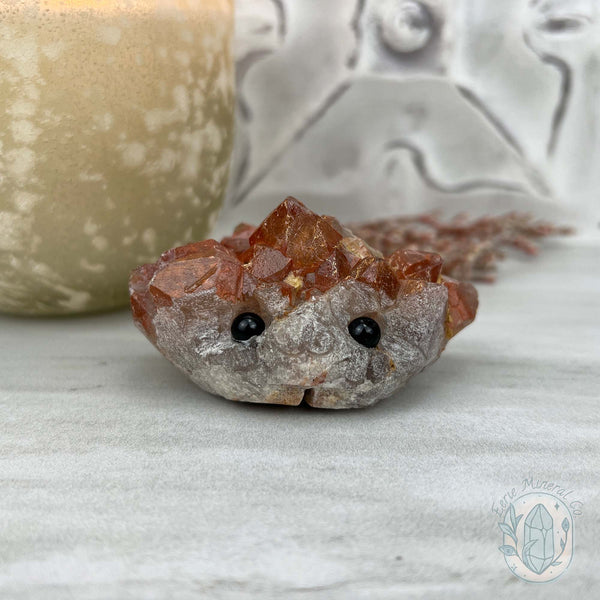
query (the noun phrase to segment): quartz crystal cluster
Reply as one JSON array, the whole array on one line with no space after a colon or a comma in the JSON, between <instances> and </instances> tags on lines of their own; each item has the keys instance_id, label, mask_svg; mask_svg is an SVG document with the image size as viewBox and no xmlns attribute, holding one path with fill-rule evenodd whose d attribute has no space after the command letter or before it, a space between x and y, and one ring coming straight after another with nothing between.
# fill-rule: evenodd
<instances>
[{"instance_id":1,"label":"quartz crystal cluster","mask_svg":"<svg viewBox=\"0 0 600 600\"><path fill-rule=\"evenodd\" d=\"M454 281L442 275L442 260L440 255L401 248L386 258L331 217L317 215L291 196L279 205L258 227L243 224L221 242L206 240L166 251L156 263L144 265L133 271L129 284L134 320L151 342L170 360L202 388L232 400L297 405L304 400L312 406L326 408L350 408L370 405L398 390L412 376L437 359L450 338L475 319L478 295L470 283Z\"/></svg>"}]
</instances>

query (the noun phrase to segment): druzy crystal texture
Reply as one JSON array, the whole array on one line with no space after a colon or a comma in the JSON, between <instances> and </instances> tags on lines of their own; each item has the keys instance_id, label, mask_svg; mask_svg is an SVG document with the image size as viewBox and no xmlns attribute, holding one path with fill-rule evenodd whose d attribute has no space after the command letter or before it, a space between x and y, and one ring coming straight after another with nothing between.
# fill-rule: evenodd
<instances>
[{"instance_id":1,"label":"druzy crystal texture","mask_svg":"<svg viewBox=\"0 0 600 600\"><path fill-rule=\"evenodd\" d=\"M143 265L131 273L130 292L134 321L150 341L171 361L203 389L232 400L293 405L306 401L311 406L325 408L348 408L368 406L392 394L410 378L438 358L449 339L474 320L477 307L477 293L471 283L457 282L441 275L442 261L438 254L401 249L385 258L331 217L317 215L291 196L279 205L258 227L243 224L220 242L211 239L168 250L156 263Z\"/></svg>"}]
</instances>

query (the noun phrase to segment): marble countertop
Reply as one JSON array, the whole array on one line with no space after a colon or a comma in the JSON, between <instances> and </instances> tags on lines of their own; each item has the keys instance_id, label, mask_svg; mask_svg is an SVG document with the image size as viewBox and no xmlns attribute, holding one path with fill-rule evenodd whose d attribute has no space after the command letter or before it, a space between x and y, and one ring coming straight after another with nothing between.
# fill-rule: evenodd
<instances>
[{"instance_id":1,"label":"marble countertop","mask_svg":"<svg viewBox=\"0 0 600 600\"><path fill-rule=\"evenodd\" d=\"M450 343L441 360L412 380L402 392L368 410L343 411L237 404L202 393L159 355L133 326L127 312L66 319L0 318L0 596L4 599L260 599L539 598L591 598L600 591L600 316L599 244L574 240L554 241L536 261L512 259L502 266L498 284L479 286L481 304L477 322ZM512 576L498 547L503 541L491 506L526 477L560 483L584 506L573 522L574 560L558 581L543 586L525 583Z\"/></svg>"}]
</instances>

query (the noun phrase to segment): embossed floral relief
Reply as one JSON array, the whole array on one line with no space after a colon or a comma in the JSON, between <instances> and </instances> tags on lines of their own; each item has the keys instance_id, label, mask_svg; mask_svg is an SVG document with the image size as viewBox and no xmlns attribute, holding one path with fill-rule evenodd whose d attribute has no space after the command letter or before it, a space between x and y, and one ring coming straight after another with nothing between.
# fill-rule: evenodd
<instances>
[{"instance_id":1,"label":"embossed floral relief","mask_svg":"<svg viewBox=\"0 0 600 600\"><path fill-rule=\"evenodd\" d=\"M348 218L421 211L440 206L484 212L518 208L572 217L588 224L598 217L597 190L600 186L600 149L599 132L600 46L599 3L595 0L421 0L330 0L326 3L304 0L237 0L237 139L228 203L243 215L292 194L338 214L340 201Z\"/></svg>"}]
</instances>

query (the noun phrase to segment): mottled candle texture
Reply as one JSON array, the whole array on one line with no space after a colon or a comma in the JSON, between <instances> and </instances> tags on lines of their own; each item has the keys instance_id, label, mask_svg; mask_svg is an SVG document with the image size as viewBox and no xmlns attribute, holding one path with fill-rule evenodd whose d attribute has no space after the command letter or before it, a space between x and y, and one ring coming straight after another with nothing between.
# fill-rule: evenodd
<instances>
[{"instance_id":1,"label":"mottled candle texture","mask_svg":"<svg viewBox=\"0 0 600 600\"><path fill-rule=\"evenodd\" d=\"M409 379L439 357L448 340L474 320L477 307L477 293L470 283L458 282L442 275L442 258L436 254L401 248L385 258L333 218L317 215L291 196L279 205L258 227L243 224L221 242L207 240L166 251L156 263L143 265L134 271L129 282L134 321L151 342L170 360L202 388L233 400L294 405L305 401L312 406L322 408L351 408L368 406L393 393Z\"/></svg>"},{"instance_id":2,"label":"mottled candle texture","mask_svg":"<svg viewBox=\"0 0 600 600\"><path fill-rule=\"evenodd\" d=\"M60 314L105 309L126 303L128 272L139 263L154 260L162 249L204 237L214 222L225 189L232 138L232 1L226 0L0 0L0 310L24 314Z\"/></svg>"}]
</instances>

